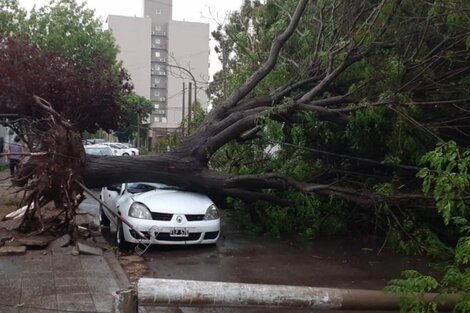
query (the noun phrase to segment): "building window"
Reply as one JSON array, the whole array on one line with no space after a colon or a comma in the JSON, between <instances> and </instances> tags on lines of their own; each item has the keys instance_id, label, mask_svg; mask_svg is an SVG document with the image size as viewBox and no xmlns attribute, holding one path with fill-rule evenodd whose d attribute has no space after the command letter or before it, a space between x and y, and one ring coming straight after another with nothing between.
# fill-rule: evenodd
<instances>
[{"instance_id":1,"label":"building window","mask_svg":"<svg viewBox=\"0 0 470 313\"><path fill-rule=\"evenodd\" d=\"M161 53L158 51L155 52L155 57L160 58L161 57Z\"/></svg>"},{"instance_id":2,"label":"building window","mask_svg":"<svg viewBox=\"0 0 470 313\"><path fill-rule=\"evenodd\" d=\"M160 117L154 117L154 122L158 122L157 123L161 122L161 121Z\"/></svg>"},{"instance_id":3,"label":"building window","mask_svg":"<svg viewBox=\"0 0 470 313\"><path fill-rule=\"evenodd\" d=\"M166 117L162 117L161 120L162 123L167 123L167 118Z\"/></svg>"},{"instance_id":4,"label":"building window","mask_svg":"<svg viewBox=\"0 0 470 313\"><path fill-rule=\"evenodd\" d=\"M159 95L160 97L160 92L159 91L155 91L154 94L154 95L158 97Z\"/></svg>"},{"instance_id":5,"label":"building window","mask_svg":"<svg viewBox=\"0 0 470 313\"><path fill-rule=\"evenodd\" d=\"M161 82L160 78L155 78L154 83L155 81L155 85L156 84L162 83Z\"/></svg>"},{"instance_id":6,"label":"building window","mask_svg":"<svg viewBox=\"0 0 470 313\"><path fill-rule=\"evenodd\" d=\"M154 110L155 108L156 110L160 109L160 104L155 104L154 106Z\"/></svg>"},{"instance_id":7,"label":"building window","mask_svg":"<svg viewBox=\"0 0 470 313\"><path fill-rule=\"evenodd\" d=\"M156 14L159 15L163 12L162 11L161 9L156 9Z\"/></svg>"},{"instance_id":8,"label":"building window","mask_svg":"<svg viewBox=\"0 0 470 313\"><path fill-rule=\"evenodd\" d=\"M155 41L156 44L161 44L161 39L160 38L156 38Z\"/></svg>"},{"instance_id":9,"label":"building window","mask_svg":"<svg viewBox=\"0 0 470 313\"><path fill-rule=\"evenodd\" d=\"M161 31L161 25L156 25L155 28L156 31Z\"/></svg>"}]
</instances>

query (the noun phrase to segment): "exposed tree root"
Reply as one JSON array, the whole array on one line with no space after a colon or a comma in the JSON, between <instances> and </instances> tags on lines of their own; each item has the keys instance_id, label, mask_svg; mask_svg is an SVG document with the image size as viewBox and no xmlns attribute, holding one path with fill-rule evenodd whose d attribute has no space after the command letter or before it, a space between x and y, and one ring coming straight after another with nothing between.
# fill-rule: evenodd
<instances>
[{"instance_id":1,"label":"exposed tree root","mask_svg":"<svg viewBox=\"0 0 470 313\"><path fill-rule=\"evenodd\" d=\"M71 230L69 226L75 215L80 202L84 199L81 188L75 181L81 181L81 175L84 165L85 155L80 135L69 122L65 120L57 113L52 108L45 100L35 96L36 104L42 114L42 118L36 120L26 128L24 124L20 126L23 136L31 151L40 151L46 154L29 156L22 160L18 171L13 181L26 193L21 205L27 205L27 209L20 227L21 231L28 232L36 229L40 234L54 226L55 232L67 232ZM51 221L46 221L43 217L42 207L51 202L53 202L58 213L62 218L58 224Z\"/></svg>"}]
</instances>

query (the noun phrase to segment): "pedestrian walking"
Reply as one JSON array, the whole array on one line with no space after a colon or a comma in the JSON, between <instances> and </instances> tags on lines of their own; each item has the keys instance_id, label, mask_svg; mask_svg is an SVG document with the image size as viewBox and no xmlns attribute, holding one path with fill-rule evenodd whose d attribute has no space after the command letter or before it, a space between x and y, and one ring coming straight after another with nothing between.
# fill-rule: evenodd
<instances>
[{"instance_id":1,"label":"pedestrian walking","mask_svg":"<svg viewBox=\"0 0 470 313\"><path fill-rule=\"evenodd\" d=\"M20 143L20 138L16 135L13 142L9 144L8 149L8 155L10 171L11 176L14 176L15 172L18 170L18 166L23 156L22 153L24 153L24 147L22 143Z\"/></svg>"}]
</instances>

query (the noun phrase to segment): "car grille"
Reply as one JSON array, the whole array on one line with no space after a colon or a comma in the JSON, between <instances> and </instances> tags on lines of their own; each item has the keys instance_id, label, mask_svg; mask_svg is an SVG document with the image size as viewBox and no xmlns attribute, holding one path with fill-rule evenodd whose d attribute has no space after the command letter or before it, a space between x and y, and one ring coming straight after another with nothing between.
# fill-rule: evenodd
<instances>
[{"instance_id":1,"label":"car grille","mask_svg":"<svg viewBox=\"0 0 470 313\"><path fill-rule=\"evenodd\" d=\"M157 240L168 241L194 241L199 239L201 235L201 233L199 232L197 233L189 233L189 236L187 237L170 237L170 234L168 233L160 233L156 234L156 238Z\"/></svg>"},{"instance_id":2,"label":"car grille","mask_svg":"<svg viewBox=\"0 0 470 313\"><path fill-rule=\"evenodd\" d=\"M151 211L152 218L153 220L170 221L172 218L173 214L166 213L152 212Z\"/></svg>"},{"instance_id":3,"label":"car grille","mask_svg":"<svg viewBox=\"0 0 470 313\"><path fill-rule=\"evenodd\" d=\"M202 221L204 219L204 215L194 214L189 214L185 215L185 216L188 222L189 221Z\"/></svg>"}]
</instances>

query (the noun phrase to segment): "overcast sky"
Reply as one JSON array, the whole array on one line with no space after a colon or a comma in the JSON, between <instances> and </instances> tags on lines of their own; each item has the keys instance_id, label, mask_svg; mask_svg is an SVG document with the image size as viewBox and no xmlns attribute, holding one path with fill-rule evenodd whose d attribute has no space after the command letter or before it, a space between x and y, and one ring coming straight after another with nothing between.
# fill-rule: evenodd
<instances>
[{"instance_id":1,"label":"overcast sky","mask_svg":"<svg viewBox=\"0 0 470 313\"><path fill-rule=\"evenodd\" d=\"M209 23L211 32L217 27L217 23L224 23L225 17L227 12L238 10L243 0L173 0L173 20L179 20ZM104 24L108 15L115 15L136 16L141 17L143 14L143 0L88 0L86 5L90 8L95 10L97 16L101 18ZM213 49L214 42L211 37L210 73L211 77L221 66ZM41 8L51 0L19 0L21 6L29 11L34 5Z\"/></svg>"}]
</instances>

